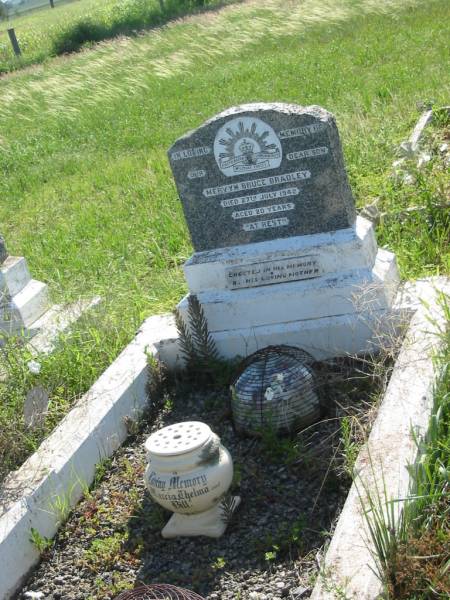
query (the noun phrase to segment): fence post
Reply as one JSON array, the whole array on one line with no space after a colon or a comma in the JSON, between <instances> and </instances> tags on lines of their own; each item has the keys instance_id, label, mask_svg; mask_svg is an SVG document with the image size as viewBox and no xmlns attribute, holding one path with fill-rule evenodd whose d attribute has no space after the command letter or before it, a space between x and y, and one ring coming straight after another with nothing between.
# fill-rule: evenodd
<instances>
[{"instance_id":1,"label":"fence post","mask_svg":"<svg viewBox=\"0 0 450 600\"><path fill-rule=\"evenodd\" d=\"M15 55L17 56L21 55L21 52L19 44L15 33L14 28L11 28L7 30Z\"/></svg>"},{"instance_id":2,"label":"fence post","mask_svg":"<svg viewBox=\"0 0 450 600\"><path fill-rule=\"evenodd\" d=\"M49 0L51 8L54 8L54 0Z\"/></svg>"}]
</instances>

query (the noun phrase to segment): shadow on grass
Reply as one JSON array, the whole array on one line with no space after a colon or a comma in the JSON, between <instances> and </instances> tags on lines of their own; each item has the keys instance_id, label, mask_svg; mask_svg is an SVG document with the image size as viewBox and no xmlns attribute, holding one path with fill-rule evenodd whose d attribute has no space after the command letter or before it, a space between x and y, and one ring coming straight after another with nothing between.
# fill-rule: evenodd
<instances>
[{"instance_id":1,"label":"shadow on grass","mask_svg":"<svg viewBox=\"0 0 450 600\"><path fill-rule=\"evenodd\" d=\"M160 6L150 4L144 0L134 0L125 5L116 4L111 10L111 18L104 21L94 17L82 18L70 24L58 33L52 43L53 53L57 55L75 52L87 45L114 38L120 35L134 36L148 30L154 29L166 24L171 21L190 15L218 11L226 5L243 1L242 0L160 0Z\"/></svg>"}]
</instances>

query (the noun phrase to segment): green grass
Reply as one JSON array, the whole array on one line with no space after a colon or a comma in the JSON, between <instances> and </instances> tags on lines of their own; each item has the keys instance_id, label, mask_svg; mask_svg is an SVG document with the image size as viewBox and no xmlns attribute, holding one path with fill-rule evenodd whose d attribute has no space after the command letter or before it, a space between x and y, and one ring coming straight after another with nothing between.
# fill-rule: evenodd
<instances>
[{"instance_id":1,"label":"green grass","mask_svg":"<svg viewBox=\"0 0 450 600\"><path fill-rule=\"evenodd\" d=\"M397 254L403 278L450 272L448 216L433 207L448 194L448 176L436 160L420 174L417 186L405 187L389 178L398 143L409 135L419 115L416 103L433 99L439 105L448 104L448 29L450 6L446 0L306 0L300 3L266 0L235 5L172 23L142 36L119 39L0 78L0 228L13 254L26 256L34 277L48 283L54 301L63 302L100 294L104 299L103 308L70 336L52 357L43 359L42 379L51 392L52 415L49 428L131 339L144 317L173 308L186 289L181 266L192 250L165 150L181 135L225 107L248 101L282 101L323 106L336 114L352 188L359 207L380 196L383 211L392 212L414 204L427 209L404 220L389 219L379 228L379 240ZM20 415L24 392L31 383L24 369L15 394L0 386L3 402L14 397L9 412Z\"/></svg>"},{"instance_id":2,"label":"green grass","mask_svg":"<svg viewBox=\"0 0 450 600\"><path fill-rule=\"evenodd\" d=\"M79 50L82 46L114 37L120 34L136 35L139 31L160 25L170 20L201 8L218 6L219 2L215 0L162 0L162 6L159 0L73 0L69 2L56 2L54 10L47 6L23 15L14 16L10 19L0 22L0 73L16 70L30 64L42 62L54 56ZM14 27L21 51L20 58L14 55L7 33L9 27Z\"/></svg>"},{"instance_id":3,"label":"green grass","mask_svg":"<svg viewBox=\"0 0 450 600\"><path fill-rule=\"evenodd\" d=\"M49 6L28 13L22 14L0 22L0 73L16 69L28 64L40 62L54 55L53 40L60 32L82 18L96 16L99 20L107 14L116 4L116 0L107 0L100 2L96 0L73 0L72 2L56 3L54 10ZM6 31L10 27L14 27L23 55L20 59L15 58ZM150 0L150 4L156 8L158 3Z\"/></svg>"}]
</instances>

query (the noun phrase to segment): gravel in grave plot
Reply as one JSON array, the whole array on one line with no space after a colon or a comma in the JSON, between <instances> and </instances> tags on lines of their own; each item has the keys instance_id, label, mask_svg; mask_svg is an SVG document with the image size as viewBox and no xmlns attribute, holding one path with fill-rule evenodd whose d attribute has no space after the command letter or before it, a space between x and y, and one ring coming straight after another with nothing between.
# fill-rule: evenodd
<instances>
[{"instance_id":1,"label":"gravel in grave plot","mask_svg":"<svg viewBox=\"0 0 450 600\"><path fill-rule=\"evenodd\" d=\"M318 568L318 558L340 512L351 482L342 465L339 419L344 409L367 420L369 401L375 387L373 378L361 377L352 363L353 377L335 380L327 389L328 402L323 421L294 438L267 435L262 439L239 437L233 430L227 391L178 391L166 396L165 405L156 417L148 417L144 431L131 435L127 445L119 450L110 463L99 466L97 485L77 507L59 533L53 546L44 552L42 562L16 599L25 598L24 591L44 592L44 600L112 599L122 591L143 583L169 583L191 589L208 599L235 600L285 598L296 599L309 597ZM146 465L143 443L151 432L163 426L183 420L204 420L218 434L234 458L235 474L232 491L241 496L242 502L224 536L218 540L202 537L164 540L159 532L171 515L151 500L144 486L143 476Z\"/></svg>"}]
</instances>

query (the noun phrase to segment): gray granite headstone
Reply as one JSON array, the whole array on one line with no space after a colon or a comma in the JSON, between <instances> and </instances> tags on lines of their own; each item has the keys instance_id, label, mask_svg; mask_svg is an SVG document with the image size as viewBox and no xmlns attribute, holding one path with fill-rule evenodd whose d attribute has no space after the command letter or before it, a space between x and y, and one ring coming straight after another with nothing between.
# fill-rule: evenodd
<instances>
[{"instance_id":1,"label":"gray granite headstone","mask_svg":"<svg viewBox=\"0 0 450 600\"><path fill-rule=\"evenodd\" d=\"M0 266L8 256L8 252L7 251L5 242L3 237L0 234Z\"/></svg>"},{"instance_id":2,"label":"gray granite headstone","mask_svg":"<svg viewBox=\"0 0 450 600\"><path fill-rule=\"evenodd\" d=\"M221 113L176 141L168 152L171 166L195 250L200 251L294 236L327 232L352 226L356 217L355 205L347 179L337 127L332 114L317 106L303 107L283 103L267 104L259 103L234 107Z\"/></svg>"}]
</instances>

